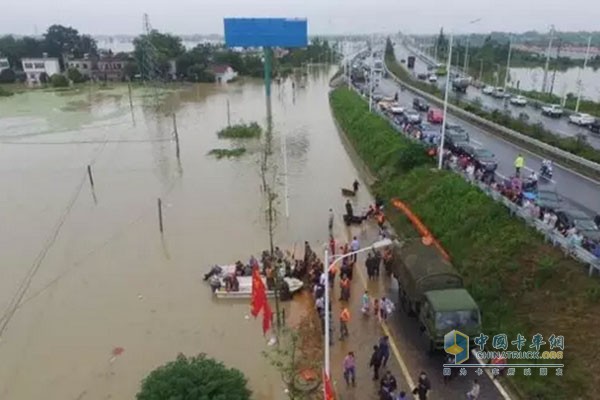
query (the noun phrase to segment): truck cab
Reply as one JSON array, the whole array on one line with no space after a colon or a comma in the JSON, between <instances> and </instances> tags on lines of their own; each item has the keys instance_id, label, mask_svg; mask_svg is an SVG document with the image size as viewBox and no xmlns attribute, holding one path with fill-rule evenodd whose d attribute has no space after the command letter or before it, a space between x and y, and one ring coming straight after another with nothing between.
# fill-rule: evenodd
<instances>
[{"instance_id":1,"label":"truck cab","mask_svg":"<svg viewBox=\"0 0 600 400\"><path fill-rule=\"evenodd\" d=\"M430 291L425 293L425 298L421 307L419 315L419 319L423 333L427 336L430 352L444 348L444 336L449 332L453 330L457 330L470 337L478 335L481 331L481 313L475 301L464 288L458 288L456 289L450 289Z\"/></svg>"}]
</instances>

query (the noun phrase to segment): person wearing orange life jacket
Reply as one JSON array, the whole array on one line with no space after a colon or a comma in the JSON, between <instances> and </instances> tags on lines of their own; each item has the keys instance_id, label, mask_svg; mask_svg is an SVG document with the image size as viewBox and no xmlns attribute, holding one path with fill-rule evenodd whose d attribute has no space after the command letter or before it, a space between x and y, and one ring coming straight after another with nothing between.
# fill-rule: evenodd
<instances>
[{"instance_id":1,"label":"person wearing orange life jacket","mask_svg":"<svg viewBox=\"0 0 600 400\"><path fill-rule=\"evenodd\" d=\"M341 312L340 315L340 340L344 340L345 338L349 336L348 325L349 322L351 317L348 308L344 307Z\"/></svg>"},{"instance_id":2,"label":"person wearing orange life jacket","mask_svg":"<svg viewBox=\"0 0 600 400\"><path fill-rule=\"evenodd\" d=\"M350 281L346 274L341 275L340 286L341 292L339 301L348 301L350 296Z\"/></svg>"}]
</instances>

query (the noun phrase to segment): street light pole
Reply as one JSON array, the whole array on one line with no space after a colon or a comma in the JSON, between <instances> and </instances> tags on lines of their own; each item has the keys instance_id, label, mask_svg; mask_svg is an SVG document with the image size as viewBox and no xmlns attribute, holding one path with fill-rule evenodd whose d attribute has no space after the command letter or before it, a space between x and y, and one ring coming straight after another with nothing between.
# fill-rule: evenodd
<instances>
[{"instance_id":1,"label":"street light pole","mask_svg":"<svg viewBox=\"0 0 600 400\"><path fill-rule=\"evenodd\" d=\"M464 62L463 73L465 76L468 76L468 56L470 43L470 39L467 35L466 50L464 58Z\"/></svg>"},{"instance_id":2,"label":"street light pole","mask_svg":"<svg viewBox=\"0 0 600 400\"><path fill-rule=\"evenodd\" d=\"M578 92L575 110L575 112L578 112L579 110L580 103L582 91L582 87L581 74L582 70L585 70L588 61L590 49L592 36L590 35L588 38L587 48L586 51L583 66L583 68L579 70L578 75Z\"/></svg>"},{"instance_id":3,"label":"street light pole","mask_svg":"<svg viewBox=\"0 0 600 400\"><path fill-rule=\"evenodd\" d=\"M447 71L444 97L443 118L441 132L441 136L438 151L438 169L442 170L443 160L443 154L445 135L447 114L448 102L448 97L450 86L450 72L452 57L453 35L451 32L449 42L449 47L447 63L446 73Z\"/></svg>"},{"instance_id":4,"label":"street light pole","mask_svg":"<svg viewBox=\"0 0 600 400\"><path fill-rule=\"evenodd\" d=\"M512 47L512 36L509 36L509 47L508 51L507 64L505 74L504 89L505 94L508 82L509 76L510 66Z\"/></svg>"}]
</instances>

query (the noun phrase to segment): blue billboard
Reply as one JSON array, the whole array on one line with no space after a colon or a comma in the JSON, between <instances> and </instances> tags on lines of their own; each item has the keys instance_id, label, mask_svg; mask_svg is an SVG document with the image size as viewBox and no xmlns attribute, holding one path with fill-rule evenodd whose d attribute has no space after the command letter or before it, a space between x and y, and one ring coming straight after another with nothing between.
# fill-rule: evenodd
<instances>
[{"instance_id":1,"label":"blue billboard","mask_svg":"<svg viewBox=\"0 0 600 400\"><path fill-rule=\"evenodd\" d=\"M224 18L225 42L228 47L306 47L308 44L307 23L307 19L269 18Z\"/></svg>"}]
</instances>

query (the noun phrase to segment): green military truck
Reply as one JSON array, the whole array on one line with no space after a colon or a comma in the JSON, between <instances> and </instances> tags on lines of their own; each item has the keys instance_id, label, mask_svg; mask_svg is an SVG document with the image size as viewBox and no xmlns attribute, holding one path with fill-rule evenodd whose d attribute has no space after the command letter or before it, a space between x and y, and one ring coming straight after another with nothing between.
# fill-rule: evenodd
<instances>
[{"instance_id":1,"label":"green military truck","mask_svg":"<svg viewBox=\"0 0 600 400\"><path fill-rule=\"evenodd\" d=\"M417 316L421 325L421 329L428 338L430 351L443 348L445 334L455 329L467 335L472 336L478 335L481 331L481 316L478 306L464 287L462 278L450 263L444 259L434 246L427 246L417 240L411 240L401 243L395 244L392 262L392 270L398 282L400 307L407 312Z\"/></svg>"}]
</instances>

